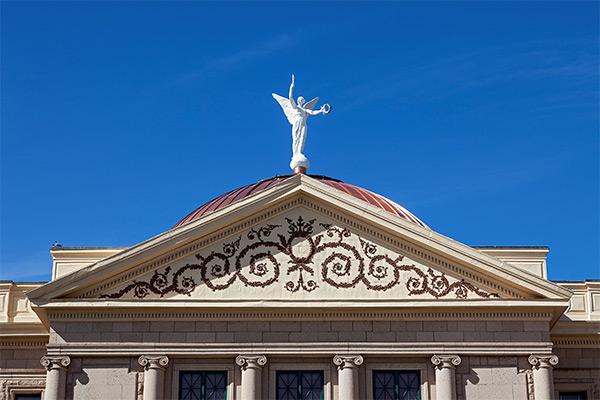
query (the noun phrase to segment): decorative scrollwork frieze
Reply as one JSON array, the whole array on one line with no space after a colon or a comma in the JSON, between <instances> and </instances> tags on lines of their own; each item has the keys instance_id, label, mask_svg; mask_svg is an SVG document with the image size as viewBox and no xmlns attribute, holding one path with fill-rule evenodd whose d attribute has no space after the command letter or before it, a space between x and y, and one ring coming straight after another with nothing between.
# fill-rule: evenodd
<instances>
[{"instance_id":1,"label":"decorative scrollwork frieze","mask_svg":"<svg viewBox=\"0 0 600 400\"><path fill-rule=\"evenodd\" d=\"M169 293L190 295L201 283L212 291L220 291L229 288L237 281L248 287L265 288L282 280L282 269L291 279L284 281L283 286L290 294L300 291L311 292L324 285L339 289L350 289L362 284L369 291L384 292L404 284L409 296L428 295L438 298L454 295L457 299L465 299L470 294L485 298L500 296L498 294L485 292L465 280L451 282L444 273L438 273L429 267L426 271L416 265L404 262L404 256L381 253L376 245L365 240L348 229L321 223L322 233L314 235L316 219L306 220L301 215L295 220L286 217L287 229L278 224L269 224L249 230L243 243L241 235L233 242L223 244L221 251L213 251L209 254L195 254L197 262L186 264L173 271L172 265L156 271L148 281L134 281L117 292L101 295L100 298L119 298L130 292L140 300L153 293L162 297Z\"/></svg>"}]
</instances>

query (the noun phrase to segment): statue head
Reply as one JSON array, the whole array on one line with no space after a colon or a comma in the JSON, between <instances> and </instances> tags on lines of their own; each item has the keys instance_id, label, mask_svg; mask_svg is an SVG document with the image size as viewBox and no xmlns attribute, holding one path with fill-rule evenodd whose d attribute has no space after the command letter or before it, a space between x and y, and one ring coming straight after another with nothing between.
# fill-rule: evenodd
<instances>
[{"instance_id":1,"label":"statue head","mask_svg":"<svg viewBox=\"0 0 600 400\"><path fill-rule=\"evenodd\" d=\"M301 96L299 96L297 100L297 104L301 106L305 101L305 99Z\"/></svg>"}]
</instances>

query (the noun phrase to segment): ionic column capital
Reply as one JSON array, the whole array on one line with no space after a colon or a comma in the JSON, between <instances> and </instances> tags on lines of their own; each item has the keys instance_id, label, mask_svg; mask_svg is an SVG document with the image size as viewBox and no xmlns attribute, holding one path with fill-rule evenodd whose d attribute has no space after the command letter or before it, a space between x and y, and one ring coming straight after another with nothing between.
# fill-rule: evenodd
<instances>
[{"instance_id":1,"label":"ionic column capital","mask_svg":"<svg viewBox=\"0 0 600 400\"><path fill-rule=\"evenodd\" d=\"M361 355L335 355L333 359L333 363L337 366L338 370L342 370L346 368L352 368L357 369L362 364L364 360Z\"/></svg>"},{"instance_id":2,"label":"ionic column capital","mask_svg":"<svg viewBox=\"0 0 600 400\"><path fill-rule=\"evenodd\" d=\"M55 369L59 369L66 370L69 365L71 361L70 357L65 355L61 355L55 356L45 355L40 359L40 363L49 371Z\"/></svg>"},{"instance_id":3,"label":"ionic column capital","mask_svg":"<svg viewBox=\"0 0 600 400\"><path fill-rule=\"evenodd\" d=\"M529 356L528 361L535 369L544 368L548 368L552 369L559 362L559 358L555 355L551 354L547 355L535 355L533 354Z\"/></svg>"},{"instance_id":4,"label":"ionic column capital","mask_svg":"<svg viewBox=\"0 0 600 400\"><path fill-rule=\"evenodd\" d=\"M168 366L169 362L169 358L165 355L160 355L156 356L152 355L143 355L138 358L138 363L143 366L145 370L153 369L157 369L164 370Z\"/></svg>"},{"instance_id":5,"label":"ionic column capital","mask_svg":"<svg viewBox=\"0 0 600 400\"><path fill-rule=\"evenodd\" d=\"M432 355L431 361L437 369L443 369L450 368L455 369L462 361L459 355Z\"/></svg>"},{"instance_id":6,"label":"ionic column capital","mask_svg":"<svg viewBox=\"0 0 600 400\"><path fill-rule=\"evenodd\" d=\"M266 365L267 361L266 356L262 355L238 355L235 360L236 364L240 366L242 370L251 369L256 369L261 370Z\"/></svg>"}]
</instances>

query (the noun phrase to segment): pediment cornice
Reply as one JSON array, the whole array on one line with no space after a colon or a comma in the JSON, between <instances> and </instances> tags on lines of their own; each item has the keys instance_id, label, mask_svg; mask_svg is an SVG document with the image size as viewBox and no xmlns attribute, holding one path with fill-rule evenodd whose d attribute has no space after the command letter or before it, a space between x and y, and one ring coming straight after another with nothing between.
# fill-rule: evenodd
<instances>
[{"instance_id":1,"label":"pediment cornice","mask_svg":"<svg viewBox=\"0 0 600 400\"><path fill-rule=\"evenodd\" d=\"M303 207L332 220L350 229L387 244L410 256L427 263L434 264L451 274L459 276L508 298L527 298L568 299L570 292L552 283L523 272L518 269L430 230L412 223L305 176L297 175L273 187L176 229L164 233L115 255L35 290L29 295L34 303L42 304L53 298L84 298L97 297L112 288L155 270L218 242L234 236L269 219L298 207Z\"/></svg>"}]
</instances>

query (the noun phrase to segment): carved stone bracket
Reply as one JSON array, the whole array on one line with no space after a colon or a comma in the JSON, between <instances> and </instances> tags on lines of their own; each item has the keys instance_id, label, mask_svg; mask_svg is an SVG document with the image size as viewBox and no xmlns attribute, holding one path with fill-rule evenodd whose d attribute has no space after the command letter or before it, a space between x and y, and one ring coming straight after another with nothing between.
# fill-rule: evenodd
<instances>
[{"instance_id":1,"label":"carved stone bracket","mask_svg":"<svg viewBox=\"0 0 600 400\"><path fill-rule=\"evenodd\" d=\"M360 355L335 355L333 359L333 363L337 366L338 370L342 370L346 368L353 368L357 369L364 361L363 357Z\"/></svg>"},{"instance_id":2,"label":"carved stone bracket","mask_svg":"<svg viewBox=\"0 0 600 400\"><path fill-rule=\"evenodd\" d=\"M431 362L439 369L451 368L454 369L462 362L461 358L457 355L432 355Z\"/></svg>"},{"instance_id":3,"label":"carved stone bracket","mask_svg":"<svg viewBox=\"0 0 600 400\"><path fill-rule=\"evenodd\" d=\"M40 363L49 371L55 369L59 369L66 370L69 365L70 365L71 361L70 357L65 355L63 356L52 356L46 355L41 358Z\"/></svg>"},{"instance_id":4,"label":"carved stone bracket","mask_svg":"<svg viewBox=\"0 0 600 400\"><path fill-rule=\"evenodd\" d=\"M261 370L266 365L267 361L266 356L262 355L238 355L235 360L236 364L240 366L243 371L247 369L257 369Z\"/></svg>"},{"instance_id":5,"label":"carved stone bracket","mask_svg":"<svg viewBox=\"0 0 600 400\"><path fill-rule=\"evenodd\" d=\"M141 366L143 366L145 370L152 369L159 369L164 370L168 366L169 362L169 358L163 355L155 356L151 356L143 355L139 357L138 362Z\"/></svg>"},{"instance_id":6,"label":"carved stone bracket","mask_svg":"<svg viewBox=\"0 0 600 400\"><path fill-rule=\"evenodd\" d=\"M555 355L549 354L551 355L533 355L533 354L529 356L528 361L535 369L544 368L553 368L553 366L557 365L560 359Z\"/></svg>"}]
</instances>

